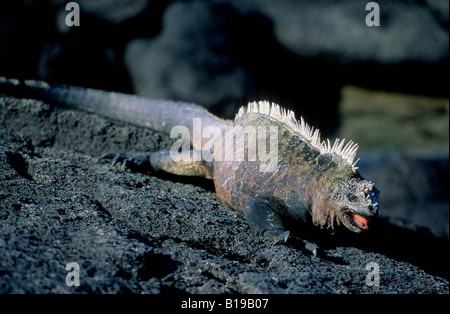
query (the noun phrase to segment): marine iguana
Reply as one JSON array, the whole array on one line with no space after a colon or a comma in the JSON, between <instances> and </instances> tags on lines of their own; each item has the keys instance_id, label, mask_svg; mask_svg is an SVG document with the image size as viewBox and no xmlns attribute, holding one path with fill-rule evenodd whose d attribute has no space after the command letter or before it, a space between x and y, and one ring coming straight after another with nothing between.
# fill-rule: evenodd
<instances>
[{"instance_id":1,"label":"marine iguana","mask_svg":"<svg viewBox=\"0 0 450 314\"><path fill-rule=\"evenodd\" d=\"M185 130L194 149L180 152L176 149L167 149L155 152L129 153L107 153L100 158L113 158L112 166L119 161L139 167L151 167L154 171L163 170L177 175L200 176L213 180L218 198L233 209L242 213L251 228L278 243L284 243L292 236L286 225L302 228L306 223L322 229L335 229L339 224L358 234L370 228L372 219L378 215L379 205L379 191L372 182L365 180L357 170L355 158L358 146L355 142L336 139L333 145L329 140L321 141L319 130L308 125L302 118L298 121L292 111L285 110L276 104L265 101L249 103L247 107L241 107L233 121L218 118L199 105L165 100L153 100L125 94L71 86L53 85L39 81L21 81L0 77L0 92L42 100L64 107L70 107L98 114L125 122L154 129L176 137ZM319 246L304 240L305 248L315 255ZM267 148L276 154L267 159ZM186 148L185 142L181 142L180 148ZM267 130L271 130L270 137L266 136ZM266 158L259 158L258 153ZM275 142L275 147L269 146Z\"/></svg>"}]
</instances>

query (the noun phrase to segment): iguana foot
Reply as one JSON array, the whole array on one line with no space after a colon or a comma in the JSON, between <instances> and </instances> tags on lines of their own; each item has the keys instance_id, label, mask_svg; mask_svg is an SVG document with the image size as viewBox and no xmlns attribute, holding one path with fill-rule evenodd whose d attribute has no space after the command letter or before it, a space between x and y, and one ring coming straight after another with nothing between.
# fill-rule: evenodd
<instances>
[{"instance_id":1,"label":"iguana foot","mask_svg":"<svg viewBox=\"0 0 450 314\"><path fill-rule=\"evenodd\" d=\"M314 257L318 257L317 256L319 252L319 246L314 243L305 240L301 240L304 242L305 248L306 250L310 251L313 255Z\"/></svg>"},{"instance_id":2,"label":"iguana foot","mask_svg":"<svg viewBox=\"0 0 450 314\"><path fill-rule=\"evenodd\" d=\"M263 233L263 235L273 240L274 241L273 246L286 243L290 237L290 231L280 230L267 230L267 231Z\"/></svg>"},{"instance_id":3,"label":"iguana foot","mask_svg":"<svg viewBox=\"0 0 450 314\"><path fill-rule=\"evenodd\" d=\"M139 153L108 153L101 156L98 160L107 159L112 159L111 168L118 162L122 162L122 166L121 169L124 170L127 166L135 170L145 170L147 171L151 169L150 161L150 157L152 153Z\"/></svg>"}]
</instances>

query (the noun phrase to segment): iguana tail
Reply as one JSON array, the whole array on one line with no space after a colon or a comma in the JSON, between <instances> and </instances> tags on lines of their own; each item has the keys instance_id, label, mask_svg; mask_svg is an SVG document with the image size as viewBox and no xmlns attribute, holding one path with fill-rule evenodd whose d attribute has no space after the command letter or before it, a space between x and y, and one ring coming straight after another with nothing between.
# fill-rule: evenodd
<instances>
[{"instance_id":1,"label":"iguana tail","mask_svg":"<svg viewBox=\"0 0 450 314\"><path fill-rule=\"evenodd\" d=\"M8 79L0 76L0 93L23 98L31 98L41 100L60 107L69 107L105 116L106 117L125 122L154 129L169 134L174 126L186 126L192 132L193 118L201 118L202 128L211 125L216 125L221 126L227 122L213 115L201 106L194 104L173 101L148 99L137 96L88 88L60 85L51 85L45 82L30 80L21 81L14 79Z\"/></svg>"}]
</instances>

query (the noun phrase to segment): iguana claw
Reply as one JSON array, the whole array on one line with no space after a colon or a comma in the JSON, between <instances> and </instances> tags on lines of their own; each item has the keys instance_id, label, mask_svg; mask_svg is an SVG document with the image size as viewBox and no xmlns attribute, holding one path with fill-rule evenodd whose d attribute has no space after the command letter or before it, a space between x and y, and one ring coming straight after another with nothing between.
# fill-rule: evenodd
<instances>
[{"instance_id":1,"label":"iguana claw","mask_svg":"<svg viewBox=\"0 0 450 314\"><path fill-rule=\"evenodd\" d=\"M121 170L124 170L126 166L132 168L149 169L150 165L149 157L151 153L109 153L102 155L99 159L99 161L103 159L108 159L112 158L112 162L110 168L114 167L117 162L122 161L122 165Z\"/></svg>"},{"instance_id":2,"label":"iguana claw","mask_svg":"<svg viewBox=\"0 0 450 314\"><path fill-rule=\"evenodd\" d=\"M309 251L313 254L314 257L317 257L318 253L319 246L314 243L308 241L304 241L305 245L305 249Z\"/></svg>"}]
</instances>

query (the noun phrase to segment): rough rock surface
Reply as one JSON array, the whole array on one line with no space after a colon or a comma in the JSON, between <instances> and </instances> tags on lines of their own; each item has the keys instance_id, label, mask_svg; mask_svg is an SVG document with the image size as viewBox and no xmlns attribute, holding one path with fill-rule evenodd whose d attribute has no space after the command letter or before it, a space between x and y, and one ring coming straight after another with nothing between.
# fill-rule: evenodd
<instances>
[{"instance_id":1,"label":"rough rock surface","mask_svg":"<svg viewBox=\"0 0 450 314\"><path fill-rule=\"evenodd\" d=\"M323 256L316 258L294 246L275 246L249 229L242 216L223 205L214 194L212 184L192 178L178 178L167 175L152 176L127 170L121 171L119 166L110 169L107 162L98 162L97 157L106 152L154 150L171 146L171 139L165 135L81 112L54 108L40 101L1 97L0 105L0 293L283 293L448 293L448 239L437 237L423 228L406 228L381 217L375 229L367 235L356 237L343 233L331 238L318 234L310 236L323 248ZM65 282L68 272L65 268L70 261L80 265L80 287L68 287ZM370 262L378 263L380 272L380 286L366 285L366 277L372 269L365 270Z\"/></svg>"}]
</instances>

